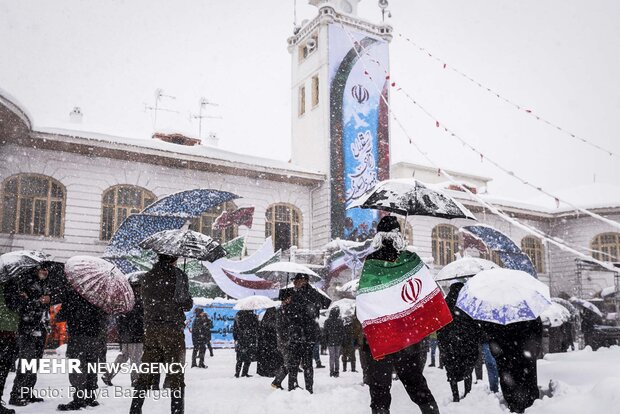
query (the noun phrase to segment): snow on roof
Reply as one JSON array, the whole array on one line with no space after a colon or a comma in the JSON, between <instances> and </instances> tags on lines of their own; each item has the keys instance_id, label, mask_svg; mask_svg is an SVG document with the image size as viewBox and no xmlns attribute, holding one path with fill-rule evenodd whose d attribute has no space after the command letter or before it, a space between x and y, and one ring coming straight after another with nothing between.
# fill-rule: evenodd
<instances>
[{"instance_id":1,"label":"snow on roof","mask_svg":"<svg viewBox=\"0 0 620 414\"><path fill-rule=\"evenodd\" d=\"M53 135L59 139L66 137L96 141L156 150L168 152L202 157L230 162L242 163L248 165L289 171L293 173L313 174L323 176L320 172L281 161L253 156L229 151L214 147L204 145L188 146L174 144L155 139L141 139L120 137L111 135L85 131L54 128L38 128L37 132Z\"/></svg>"},{"instance_id":2,"label":"snow on roof","mask_svg":"<svg viewBox=\"0 0 620 414\"><path fill-rule=\"evenodd\" d=\"M559 198L579 207L587 209L604 208L620 207L620 186L606 183L595 183L591 184L566 188L552 192ZM558 204L553 198L543 195L529 200L527 202L545 207L550 212L555 213L571 211L575 209L562 202Z\"/></svg>"}]
</instances>

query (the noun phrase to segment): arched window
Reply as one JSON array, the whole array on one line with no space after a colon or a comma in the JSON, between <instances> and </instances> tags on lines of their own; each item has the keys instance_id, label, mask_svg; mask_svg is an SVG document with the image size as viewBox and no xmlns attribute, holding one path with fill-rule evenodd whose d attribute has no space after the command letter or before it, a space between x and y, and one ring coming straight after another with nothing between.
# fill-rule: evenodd
<instances>
[{"instance_id":1,"label":"arched window","mask_svg":"<svg viewBox=\"0 0 620 414\"><path fill-rule=\"evenodd\" d=\"M190 229L200 232L211 237L219 243L224 243L230 241L238 236L238 226L234 224L220 230L213 230L212 227L216 218L221 215L223 211L233 212L237 209L236 203L229 201L208 210L199 217L192 219Z\"/></svg>"},{"instance_id":2,"label":"arched window","mask_svg":"<svg viewBox=\"0 0 620 414\"><path fill-rule=\"evenodd\" d=\"M459 252L459 240L458 229L451 225L440 224L434 227L432 231L432 252L435 264L443 266L448 264L456 259L455 254Z\"/></svg>"},{"instance_id":3,"label":"arched window","mask_svg":"<svg viewBox=\"0 0 620 414\"><path fill-rule=\"evenodd\" d=\"M596 236L591 243L592 257L598 260L612 262L620 262L620 233L603 233Z\"/></svg>"},{"instance_id":4,"label":"arched window","mask_svg":"<svg viewBox=\"0 0 620 414\"><path fill-rule=\"evenodd\" d=\"M100 240L110 240L115 232L126 217L132 214L138 213L156 200L155 194L143 188L129 185L118 185L108 189L103 193L102 202L102 216L100 234Z\"/></svg>"},{"instance_id":5,"label":"arched window","mask_svg":"<svg viewBox=\"0 0 620 414\"><path fill-rule=\"evenodd\" d=\"M283 251L288 249L292 246L299 246L300 236L302 221L302 215L299 209L291 205L285 204L276 204L271 206L266 210L265 237L271 236L273 240L275 250L281 249Z\"/></svg>"},{"instance_id":6,"label":"arched window","mask_svg":"<svg viewBox=\"0 0 620 414\"><path fill-rule=\"evenodd\" d=\"M48 176L33 174L20 174L8 178L3 182L0 192L1 203L0 207L1 233L36 235L62 237L64 230L64 216L66 196L66 190L60 182Z\"/></svg>"},{"instance_id":7,"label":"arched window","mask_svg":"<svg viewBox=\"0 0 620 414\"><path fill-rule=\"evenodd\" d=\"M521 242L521 248L523 252L529 257L533 264L535 268L537 273L544 273L544 248L542 242L537 238L528 236L523 238Z\"/></svg>"}]
</instances>

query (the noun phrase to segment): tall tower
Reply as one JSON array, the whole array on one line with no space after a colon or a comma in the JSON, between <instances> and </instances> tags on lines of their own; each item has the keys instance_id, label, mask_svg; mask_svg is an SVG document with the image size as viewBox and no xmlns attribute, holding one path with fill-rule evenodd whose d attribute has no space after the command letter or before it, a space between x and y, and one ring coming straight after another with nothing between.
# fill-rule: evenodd
<instances>
[{"instance_id":1,"label":"tall tower","mask_svg":"<svg viewBox=\"0 0 620 414\"><path fill-rule=\"evenodd\" d=\"M304 22L288 40L288 49L292 57L292 81L291 88L292 110L292 160L294 164L321 171L328 177L327 184L314 196L317 200L312 219L313 234L320 229L330 228L326 234L320 234L311 244L318 246L332 238L363 239L369 235L378 218L376 211L346 210L346 206L378 181L389 177L389 128L387 103L389 98L389 43L392 38L392 28L385 24L374 24L356 16L359 0L309 0L309 4L318 7L318 13L312 20Z\"/></svg>"}]
</instances>

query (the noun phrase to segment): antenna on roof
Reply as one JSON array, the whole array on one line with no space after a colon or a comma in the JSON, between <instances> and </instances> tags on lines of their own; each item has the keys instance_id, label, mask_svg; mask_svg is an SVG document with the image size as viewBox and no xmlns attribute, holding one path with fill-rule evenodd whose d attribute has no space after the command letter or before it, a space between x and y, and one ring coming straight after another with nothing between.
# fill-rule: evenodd
<instances>
[{"instance_id":1,"label":"antenna on roof","mask_svg":"<svg viewBox=\"0 0 620 414\"><path fill-rule=\"evenodd\" d=\"M169 95L164 94L163 89L159 88L155 90L155 102L153 106L148 106L150 105L145 104L145 111L149 110L154 112L154 116L153 123L153 127L155 130L157 119L157 115L158 111L162 111L167 112L176 113L178 114L179 112L171 109L163 108L159 108L159 104L162 98L166 98L176 100L176 97Z\"/></svg>"},{"instance_id":2,"label":"antenna on roof","mask_svg":"<svg viewBox=\"0 0 620 414\"><path fill-rule=\"evenodd\" d=\"M223 119L222 116L211 116L204 114L203 116L203 110L205 110L207 106L219 107L219 104L211 102L204 97L201 97L199 103L199 113L196 115L190 115L190 119L198 119L199 124L198 137L202 139L202 119Z\"/></svg>"}]
</instances>

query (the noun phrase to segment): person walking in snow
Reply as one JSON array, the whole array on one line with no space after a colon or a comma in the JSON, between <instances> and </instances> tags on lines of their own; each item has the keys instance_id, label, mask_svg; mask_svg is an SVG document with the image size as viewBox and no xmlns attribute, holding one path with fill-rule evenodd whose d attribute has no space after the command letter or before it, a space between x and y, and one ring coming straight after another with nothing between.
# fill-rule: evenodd
<instances>
[{"instance_id":1,"label":"person walking in snow","mask_svg":"<svg viewBox=\"0 0 620 414\"><path fill-rule=\"evenodd\" d=\"M212 348L210 343L211 337L212 322L202 308L195 308L195 318L190 331L192 335L192 340L193 346L191 367L207 368L204 361L207 345L209 346L210 356L213 356Z\"/></svg>"},{"instance_id":2,"label":"person walking in snow","mask_svg":"<svg viewBox=\"0 0 620 414\"><path fill-rule=\"evenodd\" d=\"M356 367L356 359L357 339L355 335L353 326L352 319L347 317L348 318L343 319L344 325L344 336L342 350L342 356L343 372L347 372L347 363L350 363L350 372L357 372Z\"/></svg>"},{"instance_id":3,"label":"person walking in snow","mask_svg":"<svg viewBox=\"0 0 620 414\"><path fill-rule=\"evenodd\" d=\"M336 306L330 310L329 316L325 322L324 327L324 334L326 338L328 348L329 358L330 377L339 377L339 361L345 336L343 319L340 316L340 309Z\"/></svg>"},{"instance_id":4,"label":"person walking in snow","mask_svg":"<svg viewBox=\"0 0 620 414\"><path fill-rule=\"evenodd\" d=\"M273 377L282 363L282 356L278 349L277 338L277 309L274 307L266 310L259 325L258 353L257 364L257 375L268 377Z\"/></svg>"},{"instance_id":5,"label":"person walking in snow","mask_svg":"<svg viewBox=\"0 0 620 414\"><path fill-rule=\"evenodd\" d=\"M236 314L233 326L233 337L235 341L236 360L235 375L236 379L240 376L245 377L251 377L249 370L251 362L256 360L257 356L258 339L259 331L259 322L257 317L252 310L241 310Z\"/></svg>"},{"instance_id":6,"label":"person walking in snow","mask_svg":"<svg viewBox=\"0 0 620 414\"><path fill-rule=\"evenodd\" d=\"M286 289L281 291L280 296L281 305L276 314L277 347L282 356L282 365L277 369L275 377L271 384L272 388L278 389L282 389L282 382L288 374L289 355L289 341L290 321L288 317L289 312L288 308L290 305L292 298L292 290Z\"/></svg>"},{"instance_id":7,"label":"person walking in snow","mask_svg":"<svg viewBox=\"0 0 620 414\"><path fill-rule=\"evenodd\" d=\"M458 382L464 381L464 397L471 391L472 383L472 374L478 359L481 333L478 324L468 315L456 306L457 296L465 284L458 282L452 284L446 298L446 302L454 320L438 331L437 335L440 352L443 357L443 363L446 371L446 375L451 388L454 402L458 402L460 398L458 386Z\"/></svg>"}]
</instances>

